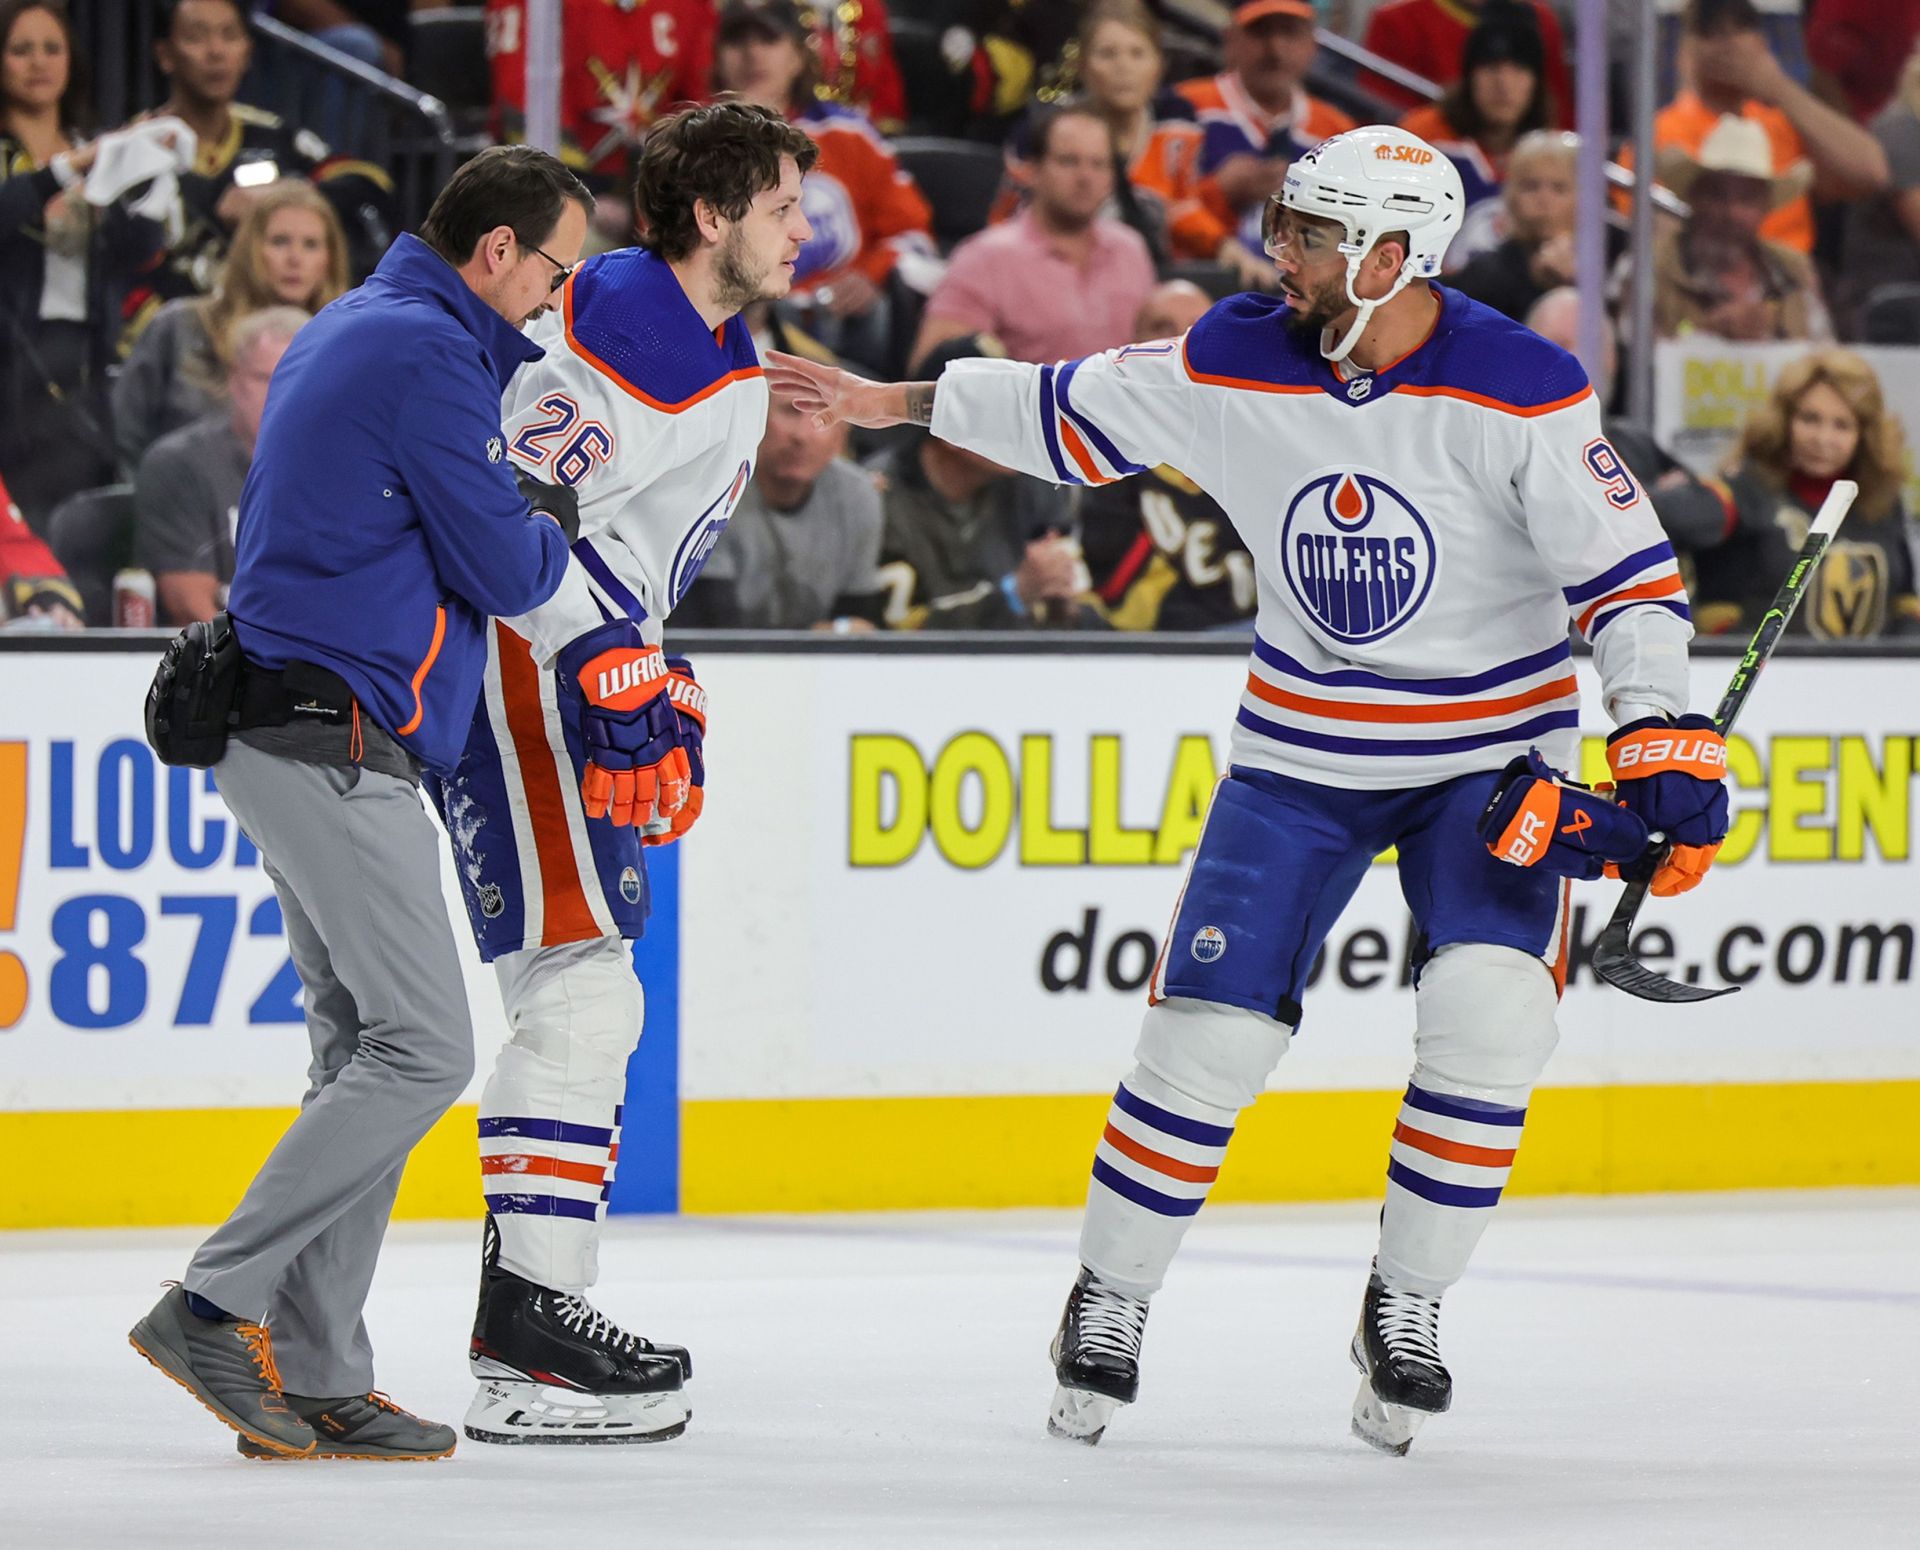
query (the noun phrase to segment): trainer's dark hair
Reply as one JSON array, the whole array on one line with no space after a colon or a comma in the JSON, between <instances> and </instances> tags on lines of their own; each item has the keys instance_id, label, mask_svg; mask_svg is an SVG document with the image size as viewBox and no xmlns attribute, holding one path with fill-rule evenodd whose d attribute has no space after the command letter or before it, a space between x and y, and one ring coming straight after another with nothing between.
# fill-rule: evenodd
<instances>
[{"instance_id":1,"label":"trainer's dark hair","mask_svg":"<svg viewBox=\"0 0 1920 1550\"><path fill-rule=\"evenodd\" d=\"M157 35L161 41L170 39L179 12L186 0L161 0L160 24ZM217 3L224 3L233 11L243 31L251 37L253 32L249 14L249 7L244 0L217 0Z\"/></svg>"},{"instance_id":2,"label":"trainer's dark hair","mask_svg":"<svg viewBox=\"0 0 1920 1550\"><path fill-rule=\"evenodd\" d=\"M488 148L460 167L437 196L417 235L456 268L470 260L476 244L488 232L503 225L510 227L522 245L535 246L545 243L558 225L566 200L577 202L590 217L594 208L593 196L583 182L554 156L535 147L522 145Z\"/></svg>"},{"instance_id":3,"label":"trainer's dark hair","mask_svg":"<svg viewBox=\"0 0 1920 1550\"><path fill-rule=\"evenodd\" d=\"M693 206L702 199L723 217L735 221L746 215L756 195L779 186L781 157L790 155L804 175L816 162L819 148L809 135L768 108L740 101L730 100L682 110L652 127L640 151L634 191L635 212L643 244L668 261L681 260L696 251L701 243Z\"/></svg>"}]
</instances>

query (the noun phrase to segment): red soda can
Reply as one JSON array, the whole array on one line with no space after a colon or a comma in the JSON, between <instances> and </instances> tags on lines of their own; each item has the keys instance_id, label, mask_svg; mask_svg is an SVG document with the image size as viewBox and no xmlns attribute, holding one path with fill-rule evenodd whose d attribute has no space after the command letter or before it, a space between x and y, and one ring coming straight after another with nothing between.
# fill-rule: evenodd
<instances>
[{"instance_id":1,"label":"red soda can","mask_svg":"<svg viewBox=\"0 0 1920 1550\"><path fill-rule=\"evenodd\" d=\"M142 629L155 627L157 621L156 590L153 574L145 569L129 568L118 571L113 578L112 609L113 626L117 628Z\"/></svg>"}]
</instances>

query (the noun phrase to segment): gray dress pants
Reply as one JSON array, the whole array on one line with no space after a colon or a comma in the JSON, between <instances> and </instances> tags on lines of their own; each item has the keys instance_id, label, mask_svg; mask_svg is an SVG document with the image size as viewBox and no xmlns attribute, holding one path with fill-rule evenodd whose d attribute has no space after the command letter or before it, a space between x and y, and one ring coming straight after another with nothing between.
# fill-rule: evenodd
<instances>
[{"instance_id":1,"label":"gray dress pants","mask_svg":"<svg viewBox=\"0 0 1920 1550\"><path fill-rule=\"evenodd\" d=\"M234 1315L268 1322L286 1392L339 1398L373 1388L372 1350L361 1314L407 1155L468 1085L474 1063L472 1031L457 954L438 874L444 845L409 781L369 769L297 762L234 740L215 771L220 793L260 852L279 899L293 962L301 978L313 1057L301 1113L267 1159L234 1212L195 1252L183 1284Z\"/></svg>"}]
</instances>

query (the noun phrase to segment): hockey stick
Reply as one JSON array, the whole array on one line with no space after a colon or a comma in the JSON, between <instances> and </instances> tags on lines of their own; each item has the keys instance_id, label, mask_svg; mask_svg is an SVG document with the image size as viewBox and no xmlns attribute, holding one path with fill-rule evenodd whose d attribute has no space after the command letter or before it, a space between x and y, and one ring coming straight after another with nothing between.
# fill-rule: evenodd
<instances>
[{"instance_id":1,"label":"hockey stick","mask_svg":"<svg viewBox=\"0 0 1920 1550\"><path fill-rule=\"evenodd\" d=\"M1859 491L1855 481L1839 480L1833 484L1810 529L1793 566L1749 642L1714 716L1722 736L1730 732L1792 615L1807 590L1811 577ZM1633 921L1649 890L1653 867L1643 876L1628 883L1596 945L1592 964L1599 979L1638 998L1665 1003L1704 1001L1738 991L1739 985L1708 987L1672 981L1641 963L1633 956L1630 940Z\"/></svg>"}]
</instances>

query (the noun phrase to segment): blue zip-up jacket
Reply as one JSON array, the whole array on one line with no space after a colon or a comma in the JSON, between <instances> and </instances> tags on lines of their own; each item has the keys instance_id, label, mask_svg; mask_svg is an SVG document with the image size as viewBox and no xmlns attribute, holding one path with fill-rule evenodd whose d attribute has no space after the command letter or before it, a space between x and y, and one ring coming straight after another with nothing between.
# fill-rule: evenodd
<instances>
[{"instance_id":1,"label":"blue zip-up jacket","mask_svg":"<svg viewBox=\"0 0 1920 1550\"><path fill-rule=\"evenodd\" d=\"M413 235L402 235L363 285L329 305L298 333L276 369L242 499L229 610L247 658L274 669L296 659L332 669L351 685L365 712L434 770L450 770L458 759L473 717L486 659L486 617L521 615L548 599L561 583L570 555L563 530L521 497L502 444L500 394L516 368L545 354L482 302L449 264Z\"/></svg>"}]
</instances>

